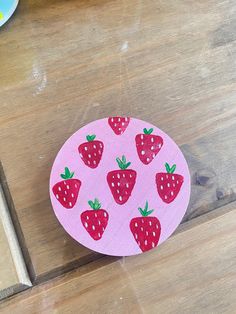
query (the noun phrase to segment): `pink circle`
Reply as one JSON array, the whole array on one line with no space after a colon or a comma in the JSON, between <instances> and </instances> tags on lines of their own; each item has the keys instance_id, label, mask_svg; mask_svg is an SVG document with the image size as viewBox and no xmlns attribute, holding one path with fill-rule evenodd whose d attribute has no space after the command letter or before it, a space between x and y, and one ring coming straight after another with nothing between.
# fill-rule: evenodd
<instances>
[{"instance_id":1,"label":"pink circle","mask_svg":"<svg viewBox=\"0 0 236 314\"><path fill-rule=\"evenodd\" d=\"M190 196L190 176L187 163L180 149L170 137L158 128L144 121L132 118L113 117L98 120L90 123L73 134L64 144L57 155L52 168L50 178L50 197L55 214L63 227L76 241L90 249L101 253L116 256L126 256L138 254L160 245L172 234L180 223L186 211ZM118 156L121 167L128 169L120 169L116 160ZM98 202L94 201L97 197L101 206L100 210ZM92 209L88 203L89 199L91 205L96 208ZM148 201L148 209L144 207ZM96 139L90 136L96 134ZM64 179L59 175L64 174ZM69 171L65 172L66 166Z\"/></svg>"}]
</instances>

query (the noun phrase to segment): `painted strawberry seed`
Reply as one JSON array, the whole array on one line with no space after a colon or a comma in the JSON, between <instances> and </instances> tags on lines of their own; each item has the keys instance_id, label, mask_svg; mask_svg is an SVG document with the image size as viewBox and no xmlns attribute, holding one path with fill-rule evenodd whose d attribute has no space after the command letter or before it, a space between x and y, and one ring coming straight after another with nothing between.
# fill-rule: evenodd
<instances>
[{"instance_id":1,"label":"painted strawberry seed","mask_svg":"<svg viewBox=\"0 0 236 314\"><path fill-rule=\"evenodd\" d=\"M155 157L163 146L163 141L162 137L155 135L152 134L153 130L153 128L152 128L148 130L144 127L144 134L140 134L136 135L135 139L136 143L136 147L138 155L142 163L146 165L148 165Z\"/></svg>"},{"instance_id":2,"label":"painted strawberry seed","mask_svg":"<svg viewBox=\"0 0 236 314\"><path fill-rule=\"evenodd\" d=\"M79 192L81 185L81 181L77 179L73 179L74 173L69 171L68 167L65 167L65 173L60 175L64 180L59 182L54 185L52 189L55 196L57 200L61 203L63 207L69 209L73 208L77 200Z\"/></svg>"},{"instance_id":3,"label":"painted strawberry seed","mask_svg":"<svg viewBox=\"0 0 236 314\"><path fill-rule=\"evenodd\" d=\"M158 193L162 200L166 203L171 203L177 196L179 192L184 181L184 179L182 175L173 173L175 172L176 167L175 163L171 168L167 162L165 165L167 173L157 173L156 176L156 184Z\"/></svg>"},{"instance_id":4,"label":"painted strawberry seed","mask_svg":"<svg viewBox=\"0 0 236 314\"><path fill-rule=\"evenodd\" d=\"M142 217L137 217L133 218L130 222L130 229L133 235L135 240L139 246L143 253L144 252L150 250L158 245L159 240L161 232L161 226L160 222L157 217L152 216L148 216L155 210L148 210L148 202L146 202L145 207L144 209L140 208L138 208L139 212L141 213Z\"/></svg>"},{"instance_id":5,"label":"painted strawberry seed","mask_svg":"<svg viewBox=\"0 0 236 314\"><path fill-rule=\"evenodd\" d=\"M98 140L95 140L96 136L97 135L88 135L86 136L87 142L80 144L78 150L81 158L85 164L86 165L91 168L97 168L101 160L103 152L104 146L103 142Z\"/></svg>"},{"instance_id":6,"label":"painted strawberry seed","mask_svg":"<svg viewBox=\"0 0 236 314\"><path fill-rule=\"evenodd\" d=\"M127 202L129 198L130 197L136 181L136 177L137 175L136 171L131 169L126 169L130 166L131 162L126 162L126 160L125 156L122 156L122 159L118 158L116 158L116 160L119 166L120 170L116 170L112 171L107 174L107 181L110 189L115 201L119 204L121 205Z\"/></svg>"},{"instance_id":7,"label":"painted strawberry seed","mask_svg":"<svg viewBox=\"0 0 236 314\"><path fill-rule=\"evenodd\" d=\"M93 203L90 199L88 203L92 209L93 210L88 210L84 211L81 215L81 221L85 229L93 239L97 241L101 239L106 228L108 223L109 217L109 216L106 210L102 209L101 210L101 205L98 200L96 197Z\"/></svg>"}]
</instances>

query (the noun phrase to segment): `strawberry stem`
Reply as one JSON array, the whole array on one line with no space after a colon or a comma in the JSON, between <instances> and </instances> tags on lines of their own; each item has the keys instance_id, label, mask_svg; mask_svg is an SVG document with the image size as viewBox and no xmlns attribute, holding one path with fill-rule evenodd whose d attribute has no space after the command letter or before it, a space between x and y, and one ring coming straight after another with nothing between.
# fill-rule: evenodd
<instances>
[{"instance_id":1,"label":"strawberry stem","mask_svg":"<svg viewBox=\"0 0 236 314\"><path fill-rule=\"evenodd\" d=\"M154 210L155 209L148 210L148 203L146 200L145 207L144 209L143 209L139 207L138 209L142 216L145 217L149 216Z\"/></svg>"},{"instance_id":2,"label":"strawberry stem","mask_svg":"<svg viewBox=\"0 0 236 314\"><path fill-rule=\"evenodd\" d=\"M153 128L148 129L144 128L143 130L144 134L150 135L153 131Z\"/></svg>"},{"instance_id":3,"label":"strawberry stem","mask_svg":"<svg viewBox=\"0 0 236 314\"><path fill-rule=\"evenodd\" d=\"M72 178L74 176L74 172L70 172L69 168L67 167L65 167L65 172L64 173L60 175L63 179L67 180Z\"/></svg>"},{"instance_id":4,"label":"strawberry stem","mask_svg":"<svg viewBox=\"0 0 236 314\"><path fill-rule=\"evenodd\" d=\"M174 164L171 168L170 165L167 163L165 163L165 166L167 173L173 174L176 169L176 164Z\"/></svg>"},{"instance_id":5,"label":"strawberry stem","mask_svg":"<svg viewBox=\"0 0 236 314\"><path fill-rule=\"evenodd\" d=\"M127 162L126 164L126 157L123 155L121 159L117 157L116 160L120 169L123 170L127 169L131 164L131 162Z\"/></svg>"},{"instance_id":6,"label":"strawberry stem","mask_svg":"<svg viewBox=\"0 0 236 314\"><path fill-rule=\"evenodd\" d=\"M88 142L92 142L96 137L96 135L87 135L86 138Z\"/></svg>"},{"instance_id":7,"label":"strawberry stem","mask_svg":"<svg viewBox=\"0 0 236 314\"><path fill-rule=\"evenodd\" d=\"M99 210L101 207L101 203L98 202L100 201L96 198L95 197L94 202L90 200L89 199L88 203L92 209L97 210Z\"/></svg>"}]
</instances>

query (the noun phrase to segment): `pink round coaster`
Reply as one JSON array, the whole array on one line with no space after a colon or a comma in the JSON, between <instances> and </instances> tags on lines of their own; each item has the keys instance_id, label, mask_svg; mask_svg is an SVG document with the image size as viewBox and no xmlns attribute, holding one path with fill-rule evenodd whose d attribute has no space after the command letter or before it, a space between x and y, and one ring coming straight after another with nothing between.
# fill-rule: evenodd
<instances>
[{"instance_id":1,"label":"pink round coaster","mask_svg":"<svg viewBox=\"0 0 236 314\"><path fill-rule=\"evenodd\" d=\"M190 175L186 161L181 151L171 138L158 128L146 122L134 118L112 117L95 121L85 126L72 135L63 145L56 158L53 165L50 178L50 195L53 208L58 219L66 231L76 240L83 245L95 251L105 254L119 256L135 255L147 251L156 247L164 241L175 231L186 211L189 202L190 192Z\"/></svg>"}]
</instances>

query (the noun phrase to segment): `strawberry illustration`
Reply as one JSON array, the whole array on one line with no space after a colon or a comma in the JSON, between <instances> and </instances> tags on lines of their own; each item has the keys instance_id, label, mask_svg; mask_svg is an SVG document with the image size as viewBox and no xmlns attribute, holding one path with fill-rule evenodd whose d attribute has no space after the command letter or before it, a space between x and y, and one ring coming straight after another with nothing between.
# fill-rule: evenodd
<instances>
[{"instance_id":1,"label":"strawberry illustration","mask_svg":"<svg viewBox=\"0 0 236 314\"><path fill-rule=\"evenodd\" d=\"M110 126L113 130L116 135L120 135L124 133L129 124L130 120L130 118L128 117L122 117L118 116L120 117L110 117L108 120L108 122Z\"/></svg>"},{"instance_id":2,"label":"strawberry illustration","mask_svg":"<svg viewBox=\"0 0 236 314\"><path fill-rule=\"evenodd\" d=\"M88 142L83 143L79 146L78 150L81 158L85 164L86 165L91 168L97 168L97 167L100 162L102 155L104 147L104 145L101 141L97 140L93 140L96 138L96 135L87 135L86 138Z\"/></svg>"},{"instance_id":3,"label":"strawberry illustration","mask_svg":"<svg viewBox=\"0 0 236 314\"><path fill-rule=\"evenodd\" d=\"M135 170L127 169L130 166L131 162L126 163L126 159L125 156L122 156L122 159L118 158L116 158L116 160L121 170L116 170L112 171L107 174L107 181L110 189L115 201L119 204L121 205L127 202L129 198L130 197L136 181L136 178L137 174Z\"/></svg>"},{"instance_id":4,"label":"strawberry illustration","mask_svg":"<svg viewBox=\"0 0 236 314\"><path fill-rule=\"evenodd\" d=\"M136 135L135 139L136 143L137 152L141 162L147 165L153 160L160 150L163 145L163 141L162 137L155 135L150 134L153 132L153 128L152 128L148 130L144 127L144 134L140 134Z\"/></svg>"},{"instance_id":5,"label":"strawberry illustration","mask_svg":"<svg viewBox=\"0 0 236 314\"><path fill-rule=\"evenodd\" d=\"M90 199L88 203L92 209L93 210L88 210L84 211L81 215L81 221L84 227L91 237L95 240L100 240L107 226L109 218L109 216L106 210L102 209L101 210L101 205L96 197L93 203Z\"/></svg>"},{"instance_id":6,"label":"strawberry illustration","mask_svg":"<svg viewBox=\"0 0 236 314\"><path fill-rule=\"evenodd\" d=\"M175 168L176 170L176 165L174 164L171 168L167 162L165 165L167 173L157 173L156 176L156 182L158 194L165 203L171 203L177 196L184 181L184 179L182 175L178 174L174 174Z\"/></svg>"},{"instance_id":7,"label":"strawberry illustration","mask_svg":"<svg viewBox=\"0 0 236 314\"><path fill-rule=\"evenodd\" d=\"M65 173L60 175L64 180L61 181L55 184L52 189L55 196L62 205L64 207L69 209L74 207L75 203L76 203L81 185L81 181L77 179L72 179L74 175L74 172L71 173L68 168L69 167L65 167Z\"/></svg>"},{"instance_id":8,"label":"strawberry illustration","mask_svg":"<svg viewBox=\"0 0 236 314\"><path fill-rule=\"evenodd\" d=\"M145 209L139 208L138 209L143 217L137 217L133 218L130 222L130 229L133 235L135 240L139 246L142 251L143 252L147 251L157 246L160 237L161 231L161 226L160 222L157 217L149 216L154 210L148 210L148 203L146 200Z\"/></svg>"}]
</instances>

